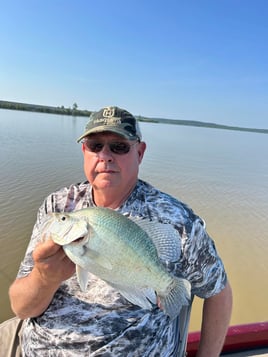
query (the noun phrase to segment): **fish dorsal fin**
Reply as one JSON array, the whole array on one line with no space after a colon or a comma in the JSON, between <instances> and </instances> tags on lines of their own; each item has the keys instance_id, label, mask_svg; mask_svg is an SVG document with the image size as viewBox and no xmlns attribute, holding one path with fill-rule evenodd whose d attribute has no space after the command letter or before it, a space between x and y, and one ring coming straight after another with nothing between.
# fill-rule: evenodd
<instances>
[{"instance_id":1,"label":"fish dorsal fin","mask_svg":"<svg viewBox=\"0 0 268 357\"><path fill-rule=\"evenodd\" d=\"M86 290L89 278L88 274L89 274L88 270L85 269L78 265L76 265L76 273L78 282L81 289L84 293Z\"/></svg>"},{"instance_id":2,"label":"fish dorsal fin","mask_svg":"<svg viewBox=\"0 0 268 357\"><path fill-rule=\"evenodd\" d=\"M145 231L152 241L156 247L159 258L165 261L169 261L174 262L178 260L181 254L181 242L179 232L175 229L173 225L169 224L161 223L155 220L143 219L139 217L129 216L129 218L141 227Z\"/></svg>"}]
</instances>

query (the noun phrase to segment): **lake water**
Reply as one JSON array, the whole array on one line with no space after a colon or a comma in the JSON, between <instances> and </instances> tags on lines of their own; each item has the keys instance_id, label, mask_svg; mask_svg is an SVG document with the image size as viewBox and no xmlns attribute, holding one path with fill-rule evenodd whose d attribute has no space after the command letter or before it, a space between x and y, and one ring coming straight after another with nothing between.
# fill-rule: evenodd
<instances>
[{"instance_id":1,"label":"lake water","mask_svg":"<svg viewBox=\"0 0 268 357\"><path fill-rule=\"evenodd\" d=\"M140 177L189 204L206 222L208 231L215 241L218 251L223 259L233 288L234 304L232 324L255 322L268 320L268 259L268 135L262 134L205 128L185 127L176 125L141 123L142 134L148 146L140 171ZM0 321L11 316L7 292L10 284L15 277L26 248L36 216L36 211L45 197L51 192L59 188L85 179L83 172L81 148L75 139L83 132L87 119L37 113L0 110L0 225L1 229L0 242L0 263L1 297ZM201 304L197 298L194 303L190 326L190 330L200 330Z\"/></svg>"}]
</instances>

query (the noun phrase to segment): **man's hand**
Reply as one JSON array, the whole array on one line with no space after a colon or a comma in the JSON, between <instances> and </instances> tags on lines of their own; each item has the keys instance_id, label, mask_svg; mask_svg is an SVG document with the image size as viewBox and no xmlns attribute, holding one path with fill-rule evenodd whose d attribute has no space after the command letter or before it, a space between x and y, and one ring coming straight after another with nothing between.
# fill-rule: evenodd
<instances>
[{"instance_id":1,"label":"man's hand","mask_svg":"<svg viewBox=\"0 0 268 357\"><path fill-rule=\"evenodd\" d=\"M55 293L63 281L71 277L75 271L75 265L66 255L62 247L54 242L50 239L49 239L36 246L33 252L34 266L32 271L26 276L22 278L17 278L10 287L9 294L12 308L15 314L22 319L39 316L41 314L47 309Z\"/></svg>"},{"instance_id":2,"label":"man's hand","mask_svg":"<svg viewBox=\"0 0 268 357\"><path fill-rule=\"evenodd\" d=\"M74 274L75 270L75 265L66 255L62 247L53 242L50 238L43 243L39 243L33 252L34 268L39 274L44 283L48 284L51 283L60 283L65 280L69 278Z\"/></svg>"}]
</instances>

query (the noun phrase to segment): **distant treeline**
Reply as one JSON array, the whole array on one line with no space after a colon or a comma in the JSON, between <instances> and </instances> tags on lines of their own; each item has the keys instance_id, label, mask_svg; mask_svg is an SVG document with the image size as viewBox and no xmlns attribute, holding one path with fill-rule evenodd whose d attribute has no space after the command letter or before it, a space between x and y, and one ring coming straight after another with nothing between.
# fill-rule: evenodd
<instances>
[{"instance_id":1,"label":"distant treeline","mask_svg":"<svg viewBox=\"0 0 268 357\"><path fill-rule=\"evenodd\" d=\"M156 118L152 119L151 117L150 121L155 122L167 124L174 124L186 126L202 127L209 128L221 129L230 130L240 131L251 132L266 134L268 134L268 129L249 128L243 127L231 126L225 125L206 122L194 121L189 120L168 119ZM145 117L144 120L146 120Z\"/></svg>"},{"instance_id":2,"label":"distant treeline","mask_svg":"<svg viewBox=\"0 0 268 357\"><path fill-rule=\"evenodd\" d=\"M66 108L63 106L56 107L32 104L22 103L16 102L4 101L0 100L0 108L4 109L19 110L26 111L41 112L45 113L58 114L76 116L90 116L91 112L92 111L78 109L78 106L75 102L72 107Z\"/></svg>"},{"instance_id":3,"label":"distant treeline","mask_svg":"<svg viewBox=\"0 0 268 357\"><path fill-rule=\"evenodd\" d=\"M0 108L6 109L19 110L40 112L66 115L77 116L90 116L93 111L86 110L82 110L78 109L78 104L74 103L71 108L66 108L63 106L57 107L40 105L23 103L16 102L4 101L0 100ZM207 122L193 121L175 119L153 118L144 117L140 115L136 117L138 121L169 124L187 126L201 127L210 128L241 131L260 133L264 134L268 134L268 129L264 129L250 128L231 126L212 123Z\"/></svg>"}]
</instances>

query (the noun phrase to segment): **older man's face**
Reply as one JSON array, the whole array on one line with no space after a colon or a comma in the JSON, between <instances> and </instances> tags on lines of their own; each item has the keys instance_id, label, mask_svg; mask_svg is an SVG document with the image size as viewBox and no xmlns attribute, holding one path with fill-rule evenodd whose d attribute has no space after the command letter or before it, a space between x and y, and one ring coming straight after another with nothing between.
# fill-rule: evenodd
<instances>
[{"instance_id":1,"label":"older man's face","mask_svg":"<svg viewBox=\"0 0 268 357\"><path fill-rule=\"evenodd\" d=\"M138 175L139 166L142 160L146 146L144 142L133 141L129 141L119 135L109 132L105 132L103 133L93 134L86 138L82 145L82 149L84 154L84 168L85 174L88 180L92 185L94 191L101 190L103 194L111 192L110 190L118 191L118 194L126 193L132 190L136 183Z\"/></svg>"}]
</instances>

